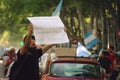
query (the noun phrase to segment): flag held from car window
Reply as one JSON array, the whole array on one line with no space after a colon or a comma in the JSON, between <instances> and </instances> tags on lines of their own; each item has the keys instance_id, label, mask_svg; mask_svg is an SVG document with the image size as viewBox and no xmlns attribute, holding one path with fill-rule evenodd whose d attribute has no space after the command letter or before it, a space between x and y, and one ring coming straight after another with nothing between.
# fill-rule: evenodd
<instances>
[{"instance_id":1,"label":"flag held from car window","mask_svg":"<svg viewBox=\"0 0 120 80\"><path fill-rule=\"evenodd\" d=\"M78 43L77 50L77 54L75 54L79 57L86 57L90 56L91 53L80 43Z\"/></svg>"},{"instance_id":2,"label":"flag held from car window","mask_svg":"<svg viewBox=\"0 0 120 80\"><path fill-rule=\"evenodd\" d=\"M96 45L99 41L99 39L93 34L91 33L93 32L87 32L87 33L84 37L85 46L88 50L89 49Z\"/></svg>"}]
</instances>

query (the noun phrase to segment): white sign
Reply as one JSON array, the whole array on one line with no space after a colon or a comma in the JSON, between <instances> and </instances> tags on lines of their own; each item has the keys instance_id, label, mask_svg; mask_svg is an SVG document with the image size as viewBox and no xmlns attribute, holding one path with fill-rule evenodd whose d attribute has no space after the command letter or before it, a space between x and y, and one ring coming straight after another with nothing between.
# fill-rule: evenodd
<instances>
[{"instance_id":1,"label":"white sign","mask_svg":"<svg viewBox=\"0 0 120 80\"><path fill-rule=\"evenodd\" d=\"M53 17L49 16L51 17L28 17L28 20L33 24L34 28L34 34L36 38L36 42L39 44L53 44L57 43L55 44L61 43L65 43L69 42L68 36L67 35L65 31L64 30L64 25L61 20L58 16L53 16L55 17L51 16Z\"/></svg>"}]
</instances>

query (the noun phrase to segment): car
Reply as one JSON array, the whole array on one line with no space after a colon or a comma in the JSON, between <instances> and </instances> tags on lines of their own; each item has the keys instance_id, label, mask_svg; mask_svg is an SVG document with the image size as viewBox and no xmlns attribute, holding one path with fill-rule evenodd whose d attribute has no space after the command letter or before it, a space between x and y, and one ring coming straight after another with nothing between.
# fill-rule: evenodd
<instances>
[{"instance_id":1,"label":"car","mask_svg":"<svg viewBox=\"0 0 120 80\"><path fill-rule=\"evenodd\" d=\"M58 57L57 55L57 58L53 60L49 59L46 65L46 67L44 73L42 73L42 77L41 80L104 80L105 78L105 74L103 69L99 64L97 61L95 61L88 57L84 57L68 56L60 56Z\"/></svg>"}]
</instances>

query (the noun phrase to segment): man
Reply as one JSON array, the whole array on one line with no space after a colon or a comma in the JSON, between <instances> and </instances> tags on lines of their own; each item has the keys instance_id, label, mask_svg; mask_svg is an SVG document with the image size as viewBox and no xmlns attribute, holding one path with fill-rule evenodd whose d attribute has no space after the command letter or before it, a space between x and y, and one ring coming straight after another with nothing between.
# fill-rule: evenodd
<instances>
[{"instance_id":1,"label":"man","mask_svg":"<svg viewBox=\"0 0 120 80\"><path fill-rule=\"evenodd\" d=\"M118 73L115 69L115 51L114 46L111 45L108 50L109 54L108 58L110 59L111 63L111 73L110 80L117 80L117 77Z\"/></svg>"},{"instance_id":2,"label":"man","mask_svg":"<svg viewBox=\"0 0 120 80\"><path fill-rule=\"evenodd\" d=\"M114 70L114 66L115 62L114 64L115 60L115 53L114 46L110 46L107 51L108 51L109 54L108 58L110 59L111 63L111 70Z\"/></svg>"},{"instance_id":3,"label":"man","mask_svg":"<svg viewBox=\"0 0 120 80\"><path fill-rule=\"evenodd\" d=\"M54 44L51 44L45 45L42 49L41 46L35 44L35 37L33 36L33 32L34 28L32 24L31 24L27 27L29 28L29 32L27 36L25 36L24 41L24 46L22 46L19 50L17 54L17 59L16 63L17 67L19 66L20 68L21 66L20 71L18 67L19 74L18 74L16 79L14 80L40 80L39 73L39 59L42 55L43 54L51 48ZM10 76L10 80L13 80L12 77L13 76Z\"/></svg>"}]
</instances>

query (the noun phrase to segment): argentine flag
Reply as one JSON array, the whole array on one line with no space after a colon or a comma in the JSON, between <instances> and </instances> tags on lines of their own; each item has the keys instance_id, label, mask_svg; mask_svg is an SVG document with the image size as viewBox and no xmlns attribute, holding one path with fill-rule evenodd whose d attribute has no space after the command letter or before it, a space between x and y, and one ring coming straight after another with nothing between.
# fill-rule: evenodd
<instances>
[{"instance_id":1,"label":"argentine flag","mask_svg":"<svg viewBox=\"0 0 120 80\"><path fill-rule=\"evenodd\" d=\"M85 47L88 49L90 49L91 48L99 42L99 39L94 35L90 32L86 32L88 33L84 36Z\"/></svg>"},{"instance_id":2,"label":"argentine flag","mask_svg":"<svg viewBox=\"0 0 120 80\"><path fill-rule=\"evenodd\" d=\"M116 54L120 56L120 52L115 52Z\"/></svg>"},{"instance_id":3,"label":"argentine flag","mask_svg":"<svg viewBox=\"0 0 120 80\"><path fill-rule=\"evenodd\" d=\"M63 0L61 0L55 10L52 16L59 16L60 15L61 7L62 9Z\"/></svg>"},{"instance_id":4,"label":"argentine flag","mask_svg":"<svg viewBox=\"0 0 120 80\"><path fill-rule=\"evenodd\" d=\"M80 43L78 43L77 50L77 54L75 54L79 57L86 57L90 56L91 53Z\"/></svg>"}]
</instances>

